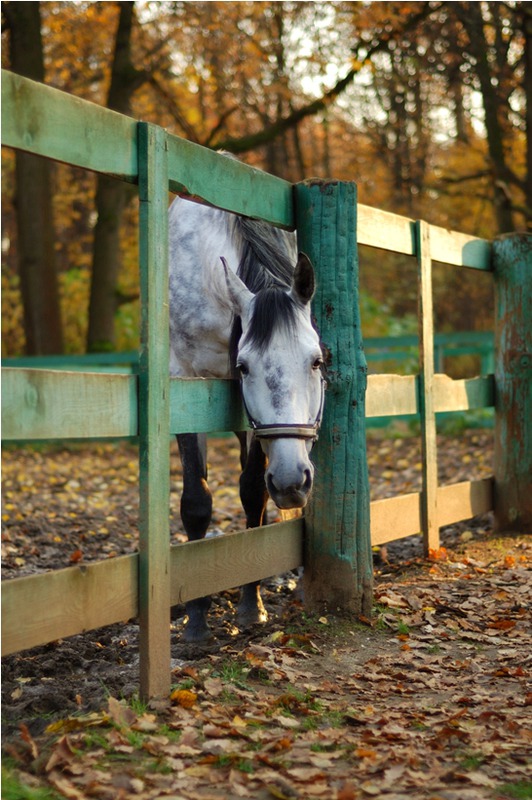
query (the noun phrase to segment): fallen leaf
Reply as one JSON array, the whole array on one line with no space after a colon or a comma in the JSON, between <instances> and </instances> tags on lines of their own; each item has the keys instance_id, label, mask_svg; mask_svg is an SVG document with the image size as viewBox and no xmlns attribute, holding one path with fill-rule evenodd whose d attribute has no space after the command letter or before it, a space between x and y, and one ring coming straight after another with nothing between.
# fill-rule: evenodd
<instances>
[{"instance_id":1,"label":"fallen leaf","mask_svg":"<svg viewBox=\"0 0 532 800\"><path fill-rule=\"evenodd\" d=\"M190 708L196 703L197 699L197 694L189 690L185 689L176 689L171 693L170 697L171 701L175 703L184 708Z\"/></svg>"},{"instance_id":2,"label":"fallen leaf","mask_svg":"<svg viewBox=\"0 0 532 800\"><path fill-rule=\"evenodd\" d=\"M83 790L79 790L74 784L63 776L56 772L51 772L48 777L49 782L68 800L86 800L87 796Z\"/></svg>"},{"instance_id":3,"label":"fallen leaf","mask_svg":"<svg viewBox=\"0 0 532 800\"><path fill-rule=\"evenodd\" d=\"M31 735L27 726L22 722L19 727L22 740L27 744L32 758L36 760L39 754L36 742Z\"/></svg>"},{"instance_id":4,"label":"fallen leaf","mask_svg":"<svg viewBox=\"0 0 532 800\"><path fill-rule=\"evenodd\" d=\"M120 727L130 727L137 719L137 717L133 710L112 696L108 698L109 716L114 723Z\"/></svg>"},{"instance_id":5,"label":"fallen leaf","mask_svg":"<svg viewBox=\"0 0 532 800\"><path fill-rule=\"evenodd\" d=\"M46 773L51 771L59 766L63 767L71 763L76 757L76 753L71 744L67 735L63 735L55 745L51 755L46 764L45 769Z\"/></svg>"}]
</instances>

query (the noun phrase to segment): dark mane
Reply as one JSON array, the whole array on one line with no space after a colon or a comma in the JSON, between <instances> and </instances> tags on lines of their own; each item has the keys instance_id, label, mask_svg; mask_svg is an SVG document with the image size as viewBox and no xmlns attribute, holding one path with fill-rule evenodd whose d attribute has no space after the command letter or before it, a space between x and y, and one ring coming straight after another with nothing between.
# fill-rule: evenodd
<instances>
[{"instance_id":1,"label":"dark mane","mask_svg":"<svg viewBox=\"0 0 532 800\"><path fill-rule=\"evenodd\" d=\"M290 254L287 238L287 233L264 222L242 217L237 217L237 229L242 238L243 246L243 254L237 271L238 275L250 290L254 293L272 286L280 286L287 289L291 286L294 269Z\"/></svg>"},{"instance_id":2,"label":"dark mane","mask_svg":"<svg viewBox=\"0 0 532 800\"><path fill-rule=\"evenodd\" d=\"M264 222L238 216L236 228L243 240L243 254L237 271L238 275L250 290L256 295L253 313L248 332L250 340L259 350L263 350L269 343L275 331L281 328L290 333L295 329L295 303L287 293L291 286L294 270L286 233ZM242 331L240 318L235 318L232 328L230 340L230 357L232 369L234 371L238 346Z\"/></svg>"}]
</instances>

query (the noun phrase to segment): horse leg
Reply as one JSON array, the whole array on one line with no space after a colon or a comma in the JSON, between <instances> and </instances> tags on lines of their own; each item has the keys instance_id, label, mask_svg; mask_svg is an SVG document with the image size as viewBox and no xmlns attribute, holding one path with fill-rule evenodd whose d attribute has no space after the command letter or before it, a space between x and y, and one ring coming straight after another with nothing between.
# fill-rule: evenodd
<instances>
[{"instance_id":1,"label":"horse leg","mask_svg":"<svg viewBox=\"0 0 532 800\"><path fill-rule=\"evenodd\" d=\"M240 497L246 516L247 528L257 527L263 524L268 496L264 477L266 466L266 458L258 440L253 438L247 452L246 434L238 434L241 446L241 461L243 469L240 479ZM267 618L267 613L264 607L260 593L260 580L243 586L237 614L238 624L242 627L247 627L258 622L265 622Z\"/></svg>"},{"instance_id":2,"label":"horse leg","mask_svg":"<svg viewBox=\"0 0 532 800\"><path fill-rule=\"evenodd\" d=\"M205 434L181 434L177 436L183 470L183 491L181 499L181 517L189 541L195 541L204 538L211 519L212 509L212 496L207 483L206 438ZM187 623L181 638L186 642L204 642L213 638L206 617L211 601L209 596L186 602Z\"/></svg>"}]
</instances>

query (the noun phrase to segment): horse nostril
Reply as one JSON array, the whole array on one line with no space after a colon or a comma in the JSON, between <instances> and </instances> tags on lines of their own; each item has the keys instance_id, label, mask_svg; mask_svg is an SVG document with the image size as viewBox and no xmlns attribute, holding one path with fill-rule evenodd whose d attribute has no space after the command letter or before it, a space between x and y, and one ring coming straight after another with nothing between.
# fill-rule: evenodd
<instances>
[{"instance_id":1,"label":"horse nostril","mask_svg":"<svg viewBox=\"0 0 532 800\"><path fill-rule=\"evenodd\" d=\"M302 471L302 479L287 485L278 485L271 474L267 474L266 479L266 485L270 496L278 494L284 494L288 495L293 494L308 494L312 487L313 478L311 470L307 468Z\"/></svg>"},{"instance_id":2,"label":"horse nostril","mask_svg":"<svg viewBox=\"0 0 532 800\"><path fill-rule=\"evenodd\" d=\"M274 481L273 480L272 475L268 473L266 476L266 486L269 494L272 496L277 492L277 488Z\"/></svg>"}]
</instances>

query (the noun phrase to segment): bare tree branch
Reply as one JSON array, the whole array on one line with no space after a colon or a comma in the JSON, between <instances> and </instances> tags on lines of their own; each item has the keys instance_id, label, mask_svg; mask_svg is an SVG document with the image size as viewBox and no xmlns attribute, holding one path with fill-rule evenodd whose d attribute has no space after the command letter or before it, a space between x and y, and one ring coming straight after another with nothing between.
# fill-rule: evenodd
<instances>
[{"instance_id":1,"label":"bare tree branch","mask_svg":"<svg viewBox=\"0 0 532 800\"><path fill-rule=\"evenodd\" d=\"M363 67L363 63L357 63L329 90L321 97L294 111L287 116L279 119L257 132L243 137L231 138L216 142L215 149L224 149L236 154L243 153L265 144L297 125L305 118L314 115L330 106L337 98L353 81L355 77ZM367 61L379 52L385 51L388 47L390 41L397 36L402 36L408 31L414 28L423 20L439 8L442 4L433 5L429 2L424 2L421 11L408 17L400 31L396 31L382 36L378 43L368 49L365 60Z\"/></svg>"}]
</instances>

